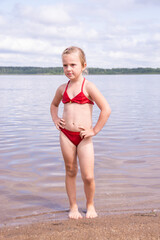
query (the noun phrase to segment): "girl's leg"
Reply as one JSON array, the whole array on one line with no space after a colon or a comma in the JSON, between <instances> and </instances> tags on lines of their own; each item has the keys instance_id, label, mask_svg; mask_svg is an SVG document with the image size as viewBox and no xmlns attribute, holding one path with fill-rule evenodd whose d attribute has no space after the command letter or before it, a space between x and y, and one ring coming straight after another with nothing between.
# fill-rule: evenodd
<instances>
[{"instance_id":1,"label":"girl's leg","mask_svg":"<svg viewBox=\"0 0 160 240\"><path fill-rule=\"evenodd\" d=\"M95 190L94 171L94 152L92 140L91 138L86 138L88 139L83 139L77 148L77 153L78 155L81 172L81 174L84 184L84 189L86 197L87 202L86 204L87 210L86 217L89 218L93 218L97 217L97 214L94 207L94 196Z\"/></svg>"},{"instance_id":2,"label":"girl's leg","mask_svg":"<svg viewBox=\"0 0 160 240\"><path fill-rule=\"evenodd\" d=\"M82 218L82 215L79 213L78 208L76 201L76 178L78 170L77 161L77 152L76 147L61 131L60 136L60 140L61 148L65 164L66 174L65 182L66 184L66 189L68 196L70 204L70 207L69 218L73 218L75 219Z\"/></svg>"}]
</instances>

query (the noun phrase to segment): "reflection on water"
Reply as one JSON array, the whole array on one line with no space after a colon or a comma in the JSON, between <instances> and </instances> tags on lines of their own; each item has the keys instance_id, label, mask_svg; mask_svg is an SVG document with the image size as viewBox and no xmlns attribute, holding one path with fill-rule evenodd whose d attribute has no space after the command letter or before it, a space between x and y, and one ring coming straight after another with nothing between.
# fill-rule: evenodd
<instances>
[{"instance_id":1,"label":"reflection on water","mask_svg":"<svg viewBox=\"0 0 160 240\"><path fill-rule=\"evenodd\" d=\"M65 76L0 76L0 170L0 202L1 208L0 225L24 222L63 218L67 217L68 202L64 186L65 173L64 166L59 144L59 134L51 121L50 112L50 104L56 89L60 84L66 81ZM104 214L123 211L151 209L159 209L160 187L160 107L159 109L160 96L159 92L160 86L160 76L156 75L139 75L137 76L88 76L87 78L95 83L110 103L112 109L112 113L107 124L101 132L94 138L95 154L95 167L96 189L95 203L99 213ZM85 209L85 199L81 179L79 174L77 180L77 198L81 209ZM95 123L99 112L98 108L94 106L93 121ZM62 104L60 110L60 115L62 111Z\"/></svg>"}]
</instances>

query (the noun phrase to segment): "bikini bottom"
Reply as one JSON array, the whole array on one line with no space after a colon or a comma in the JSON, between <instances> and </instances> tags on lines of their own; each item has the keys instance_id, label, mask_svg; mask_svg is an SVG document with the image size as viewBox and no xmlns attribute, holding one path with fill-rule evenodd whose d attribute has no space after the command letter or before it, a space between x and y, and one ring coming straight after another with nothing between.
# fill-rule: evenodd
<instances>
[{"instance_id":1,"label":"bikini bottom","mask_svg":"<svg viewBox=\"0 0 160 240\"><path fill-rule=\"evenodd\" d=\"M60 127L61 130L68 138L75 146L79 146L77 145L83 140L80 136L80 132L76 132L70 131L66 129L64 129Z\"/></svg>"}]
</instances>

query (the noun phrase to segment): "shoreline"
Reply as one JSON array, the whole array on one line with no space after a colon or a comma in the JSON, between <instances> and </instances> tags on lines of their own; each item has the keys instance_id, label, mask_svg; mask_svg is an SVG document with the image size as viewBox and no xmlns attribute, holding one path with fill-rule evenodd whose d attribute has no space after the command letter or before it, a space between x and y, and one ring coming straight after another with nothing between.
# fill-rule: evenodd
<instances>
[{"instance_id":1,"label":"shoreline","mask_svg":"<svg viewBox=\"0 0 160 240\"><path fill-rule=\"evenodd\" d=\"M160 75L160 73L107 73L109 74L102 73L94 74L96 73L91 74L93 73L89 73L89 74L86 75L89 76L116 76L121 75L119 76L128 75L130 76L131 75ZM34 73L36 74L32 73L31 74L29 73L27 74L23 73L17 74L19 73L8 73L4 74L0 73L0 76L66 76L63 74L57 74L47 73L49 74L45 73L46 74L40 73Z\"/></svg>"},{"instance_id":2,"label":"shoreline","mask_svg":"<svg viewBox=\"0 0 160 240\"><path fill-rule=\"evenodd\" d=\"M52 220L47 222L41 221L36 223L32 223L24 225L14 226L8 226L0 228L0 240L25 240L29 239L36 240L51 240L55 239L84 240L92 240L96 239L101 240L105 239L112 240L160 240L160 213L154 212L148 212L146 213L133 213L125 214L125 213L114 215L103 216L99 216L94 219L87 219L85 218L77 220L70 220L72 219L64 220Z\"/></svg>"},{"instance_id":3,"label":"shoreline","mask_svg":"<svg viewBox=\"0 0 160 240\"><path fill-rule=\"evenodd\" d=\"M17 210L12 212L9 217L7 212L2 211L0 219L0 229L3 228L18 227L27 225L34 224L41 222L60 221L67 221L68 219L69 208L66 208L62 209L57 209L50 211L46 209L41 210L39 209L33 209L22 214L21 209L17 212ZM111 205L110 205L108 210L106 210L102 207L100 208L96 206L96 211L98 215L99 218L104 217L130 215L153 216L157 216L155 215L160 214L160 207L159 205L155 205L149 206L145 205L145 207L141 205L135 206L131 208L125 208L125 210L122 206L116 209L113 209ZM79 210L82 215L83 219L85 219L86 211L86 209L82 207L79 207Z\"/></svg>"},{"instance_id":4,"label":"shoreline","mask_svg":"<svg viewBox=\"0 0 160 240\"><path fill-rule=\"evenodd\" d=\"M105 68L91 67L87 67L87 73L90 75L119 75L124 74L128 75L133 74L160 74L160 68L144 67L137 67L127 68L123 67L119 68ZM63 67L44 67L24 66L0 66L0 74L28 74L26 75L34 74L55 75L64 74Z\"/></svg>"}]
</instances>

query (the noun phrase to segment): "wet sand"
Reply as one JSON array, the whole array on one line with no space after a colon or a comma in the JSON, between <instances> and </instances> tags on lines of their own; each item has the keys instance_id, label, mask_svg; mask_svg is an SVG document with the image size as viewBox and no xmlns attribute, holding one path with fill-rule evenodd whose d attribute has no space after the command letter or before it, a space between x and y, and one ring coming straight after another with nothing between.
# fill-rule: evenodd
<instances>
[{"instance_id":1,"label":"wet sand","mask_svg":"<svg viewBox=\"0 0 160 240\"><path fill-rule=\"evenodd\" d=\"M142 213L126 214L116 215L102 216L95 219L70 220L43 222L26 225L10 227L4 227L0 229L0 240L67 240L65 239L74 240L92 240L96 239L101 240L149 240L160 240L160 213L149 212L147 213Z\"/></svg>"}]
</instances>

